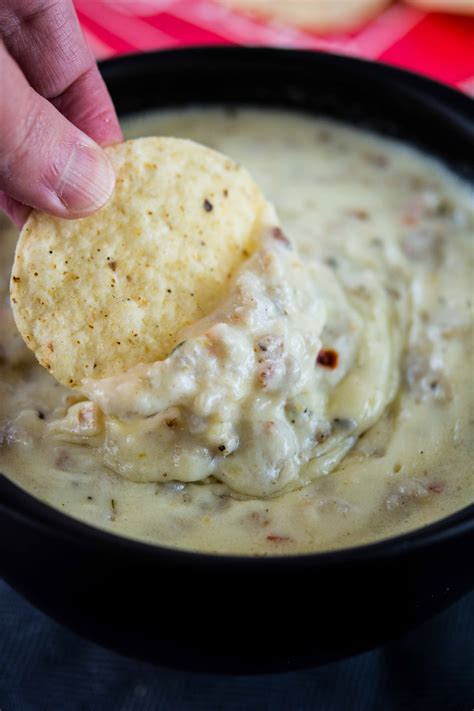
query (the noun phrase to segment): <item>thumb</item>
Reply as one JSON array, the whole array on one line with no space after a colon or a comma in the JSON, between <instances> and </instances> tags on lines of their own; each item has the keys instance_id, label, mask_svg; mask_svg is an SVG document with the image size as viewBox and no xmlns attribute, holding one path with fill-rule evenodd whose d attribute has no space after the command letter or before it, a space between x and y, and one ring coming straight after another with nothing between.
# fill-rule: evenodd
<instances>
[{"instance_id":1,"label":"thumb","mask_svg":"<svg viewBox=\"0 0 474 711\"><path fill-rule=\"evenodd\" d=\"M91 139L67 120L45 99L33 90L14 61L0 41L0 189L9 197L25 205L39 209L63 218L72 218L85 216L97 210L106 203L113 191L115 180L113 168L105 152Z\"/></svg>"}]
</instances>

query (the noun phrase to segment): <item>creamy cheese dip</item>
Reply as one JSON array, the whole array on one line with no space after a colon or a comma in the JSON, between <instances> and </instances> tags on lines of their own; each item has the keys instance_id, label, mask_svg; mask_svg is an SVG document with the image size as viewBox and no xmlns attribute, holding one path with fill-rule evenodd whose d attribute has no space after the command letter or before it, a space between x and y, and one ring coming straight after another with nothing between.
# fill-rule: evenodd
<instances>
[{"instance_id":1,"label":"creamy cheese dip","mask_svg":"<svg viewBox=\"0 0 474 711\"><path fill-rule=\"evenodd\" d=\"M426 524L473 501L472 442L473 411L472 373L473 361L472 298L474 209L472 192L437 163L404 146L332 123L282 112L197 110L161 113L128 121L126 135L178 135L210 145L245 164L276 209L280 222L270 208L261 248L244 264L219 309L183 332L180 346L164 361L135 368L117 377L84 383L81 394L63 388L33 360L16 331L7 301L7 285L15 237L10 227L1 239L0 432L0 470L32 494L78 518L121 534L157 543L205 551L261 554L315 551L367 542Z\"/></svg>"}]
</instances>

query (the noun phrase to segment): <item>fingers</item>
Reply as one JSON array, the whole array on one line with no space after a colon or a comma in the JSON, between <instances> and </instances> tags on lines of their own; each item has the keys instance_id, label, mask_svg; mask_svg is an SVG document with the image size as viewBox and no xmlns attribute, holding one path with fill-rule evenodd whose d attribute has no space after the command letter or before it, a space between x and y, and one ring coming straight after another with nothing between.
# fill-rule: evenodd
<instances>
[{"instance_id":1,"label":"fingers","mask_svg":"<svg viewBox=\"0 0 474 711\"><path fill-rule=\"evenodd\" d=\"M10 218L13 223L20 229L21 229L28 216L31 208L24 205L15 200L6 194L0 191L0 210L3 210Z\"/></svg>"},{"instance_id":2,"label":"fingers","mask_svg":"<svg viewBox=\"0 0 474 711\"><path fill-rule=\"evenodd\" d=\"M86 44L73 7L69 0L4 0L0 5L0 30L11 55L37 93L49 100L72 123L102 146L123 140L113 104L91 53ZM63 217L73 217L88 214L102 205L110 194L109 189L111 183L110 167L98 153L85 150L88 139L71 129L67 131L61 122L64 145L37 146L33 151L32 138L44 135L44 124L31 130L29 141L22 143L22 154L12 158L12 146L17 145L22 132L28 132L28 118L24 116L10 136L11 146L5 146L0 163L0 187L11 193L0 191L0 205L20 228L29 213L28 204ZM38 112L44 122L52 116L49 134L54 134L58 121L57 113L47 109L31 91L27 92L23 81L21 99L15 107L28 105L34 115ZM0 98L16 97L18 88L12 78L5 75L5 71L13 71L13 77L20 77L13 64L6 61L4 52L0 57ZM43 163L34 166L43 177L34 186L20 171L20 179L14 180L14 171L25 164L28 156L34 161L41 155ZM12 107L0 106L2 126L13 125ZM48 167L48 159L54 152L55 162ZM8 94L8 87L14 90Z\"/></svg>"},{"instance_id":3,"label":"fingers","mask_svg":"<svg viewBox=\"0 0 474 711\"><path fill-rule=\"evenodd\" d=\"M100 208L109 198L113 190L115 180L112 166L104 151L90 138L71 123L48 101L33 90L14 61L0 42L0 124L2 128L0 162L0 189L11 198L25 205L37 208L58 216L68 218L85 216ZM18 222L21 218L21 209L3 196L2 200Z\"/></svg>"},{"instance_id":4,"label":"fingers","mask_svg":"<svg viewBox=\"0 0 474 711\"><path fill-rule=\"evenodd\" d=\"M93 66L78 78L62 93L52 99L53 105L68 119L101 145L108 145L123 141L123 137L113 104L95 62Z\"/></svg>"},{"instance_id":5,"label":"fingers","mask_svg":"<svg viewBox=\"0 0 474 711\"><path fill-rule=\"evenodd\" d=\"M117 142L123 138L112 102L93 57L85 41L73 7L70 0L3 0L0 4L0 30L9 53L13 57L33 88L40 94L51 101L67 118L101 145Z\"/></svg>"}]
</instances>

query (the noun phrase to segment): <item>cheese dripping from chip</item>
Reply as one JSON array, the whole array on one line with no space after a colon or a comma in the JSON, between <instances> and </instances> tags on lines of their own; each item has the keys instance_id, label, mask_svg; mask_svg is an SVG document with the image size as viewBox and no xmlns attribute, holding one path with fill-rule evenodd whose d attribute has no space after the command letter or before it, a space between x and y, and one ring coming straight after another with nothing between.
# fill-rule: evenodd
<instances>
[{"instance_id":1,"label":"cheese dripping from chip","mask_svg":"<svg viewBox=\"0 0 474 711\"><path fill-rule=\"evenodd\" d=\"M149 137L129 141L106 149L116 171L116 187L110 202L96 214L82 219L64 220L36 211L32 212L22 231L17 245L11 283L11 302L16 323L23 338L43 366L65 385L76 389L84 379L99 379L121 373L140 363L150 363L167 357L179 341L177 334L185 327L210 313L226 294L231 279L241 265L258 247L267 205L258 187L245 169L224 155L189 140Z\"/></svg>"}]
</instances>

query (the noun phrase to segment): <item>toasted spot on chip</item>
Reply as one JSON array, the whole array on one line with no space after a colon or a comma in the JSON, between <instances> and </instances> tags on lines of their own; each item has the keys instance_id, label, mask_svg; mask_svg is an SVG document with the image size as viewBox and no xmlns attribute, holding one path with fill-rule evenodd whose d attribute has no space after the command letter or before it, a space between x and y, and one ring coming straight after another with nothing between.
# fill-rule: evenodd
<instances>
[{"instance_id":1,"label":"toasted spot on chip","mask_svg":"<svg viewBox=\"0 0 474 711\"><path fill-rule=\"evenodd\" d=\"M20 332L41 363L61 382L77 388L85 376L98 379L120 373L137 364L165 358L179 342L177 335L180 330L212 311L227 294L229 278L258 246L265 201L258 187L246 171L226 156L188 140L150 137L130 141L106 149L116 171L116 187L110 202L94 216L66 221L33 210L18 240L10 287L14 316Z\"/></svg>"}]
</instances>

